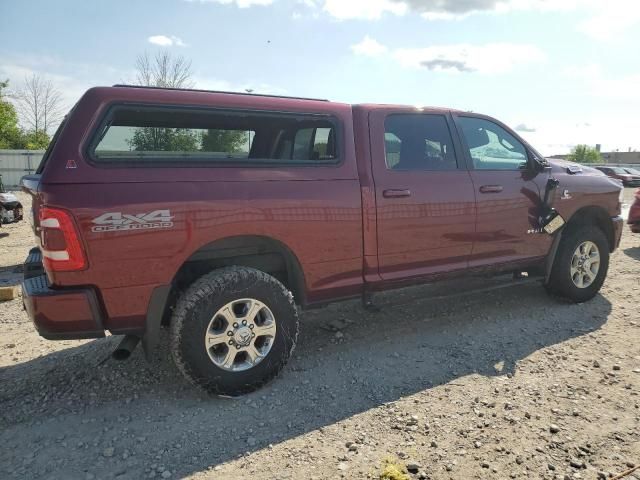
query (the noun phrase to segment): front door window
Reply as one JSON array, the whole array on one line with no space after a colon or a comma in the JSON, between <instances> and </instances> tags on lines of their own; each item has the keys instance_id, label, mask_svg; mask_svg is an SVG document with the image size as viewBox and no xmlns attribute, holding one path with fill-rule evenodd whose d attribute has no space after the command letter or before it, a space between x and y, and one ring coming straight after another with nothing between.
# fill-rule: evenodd
<instances>
[{"instance_id":1,"label":"front door window","mask_svg":"<svg viewBox=\"0 0 640 480\"><path fill-rule=\"evenodd\" d=\"M458 120L473 164L473 168L477 170L518 170L527 166L527 154L524 145L503 128L495 123L481 118L460 116Z\"/></svg>"}]
</instances>

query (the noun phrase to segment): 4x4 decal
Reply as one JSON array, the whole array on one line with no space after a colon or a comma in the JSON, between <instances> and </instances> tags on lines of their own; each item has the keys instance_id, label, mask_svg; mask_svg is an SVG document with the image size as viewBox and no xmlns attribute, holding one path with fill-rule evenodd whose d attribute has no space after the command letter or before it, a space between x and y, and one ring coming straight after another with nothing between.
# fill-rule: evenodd
<instances>
[{"instance_id":1,"label":"4x4 decal","mask_svg":"<svg viewBox=\"0 0 640 480\"><path fill-rule=\"evenodd\" d=\"M149 213L134 214L124 214L120 212L112 212L106 213L92 220L94 224L92 228L92 232L103 232L129 230L137 230L161 228L169 228L173 226L172 217L169 210L156 210Z\"/></svg>"}]
</instances>

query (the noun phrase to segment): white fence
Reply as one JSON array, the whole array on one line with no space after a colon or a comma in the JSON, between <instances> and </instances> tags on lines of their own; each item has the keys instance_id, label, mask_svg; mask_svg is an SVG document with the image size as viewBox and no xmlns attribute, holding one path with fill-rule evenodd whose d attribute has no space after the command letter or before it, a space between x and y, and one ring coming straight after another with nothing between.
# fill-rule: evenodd
<instances>
[{"instance_id":1,"label":"white fence","mask_svg":"<svg viewBox=\"0 0 640 480\"><path fill-rule=\"evenodd\" d=\"M23 176L35 172L44 154L44 150L0 150L0 172L4 186L8 188L17 188L20 184L20 180Z\"/></svg>"}]
</instances>

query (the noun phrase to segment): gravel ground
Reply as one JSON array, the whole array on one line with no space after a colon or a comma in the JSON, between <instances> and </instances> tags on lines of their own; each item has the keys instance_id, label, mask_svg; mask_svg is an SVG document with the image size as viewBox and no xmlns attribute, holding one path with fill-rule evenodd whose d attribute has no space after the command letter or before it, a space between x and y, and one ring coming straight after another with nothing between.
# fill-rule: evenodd
<instances>
[{"instance_id":1,"label":"gravel ground","mask_svg":"<svg viewBox=\"0 0 640 480\"><path fill-rule=\"evenodd\" d=\"M608 279L600 295L584 305L571 305L549 298L537 283L443 299L429 300L424 297L452 286L420 287L383 295L381 313L366 313L354 301L304 313L299 344L290 363L281 376L262 390L237 399L209 397L185 382L164 353L149 364L138 349L128 362L115 362L109 356L119 339L112 337L90 341L47 341L37 336L18 299L0 304L0 478L129 479L153 478L272 479L379 478L386 462L412 471L407 478L452 479L593 479L614 476L640 463L640 317L638 310L638 279L640 272L640 238L625 230L621 248L613 255ZM0 229L1 277L10 283L32 242L27 221ZM640 470L625 478L640 479ZM458 281L454 288L469 288Z\"/></svg>"}]
</instances>

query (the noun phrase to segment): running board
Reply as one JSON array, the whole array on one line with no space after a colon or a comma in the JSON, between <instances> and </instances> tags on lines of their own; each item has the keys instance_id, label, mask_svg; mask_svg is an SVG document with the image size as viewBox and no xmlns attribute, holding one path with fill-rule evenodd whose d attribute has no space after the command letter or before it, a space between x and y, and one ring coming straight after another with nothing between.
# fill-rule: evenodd
<instances>
[{"instance_id":1,"label":"running board","mask_svg":"<svg viewBox=\"0 0 640 480\"><path fill-rule=\"evenodd\" d=\"M441 300L454 298L472 294L484 293L511 287L536 283L541 284L545 278L541 276L526 276L519 272L502 275L492 278L480 277L469 277L395 289L381 292L366 292L362 297L362 305L365 310L372 312L378 312L384 307L392 307L411 303L417 300ZM392 301L379 301L393 294ZM401 302L396 300L399 295L403 297Z\"/></svg>"}]
</instances>

